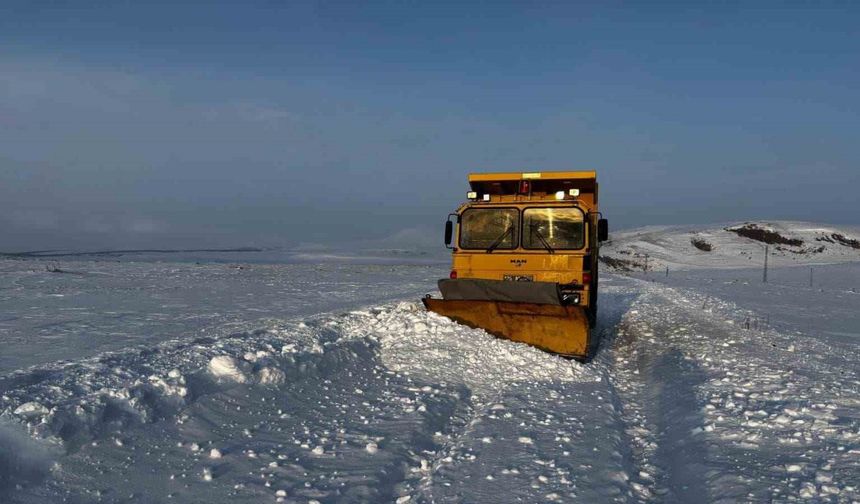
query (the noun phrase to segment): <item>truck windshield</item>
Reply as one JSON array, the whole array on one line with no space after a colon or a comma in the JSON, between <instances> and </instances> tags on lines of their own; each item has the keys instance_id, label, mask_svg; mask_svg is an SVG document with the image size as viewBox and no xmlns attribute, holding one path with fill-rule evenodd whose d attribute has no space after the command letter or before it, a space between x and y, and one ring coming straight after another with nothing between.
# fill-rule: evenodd
<instances>
[{"instance_id":1,"label":"truck windshield","mask_svg":"<svg viewBox=\"0 0 860 504\"><path fill-rule=\"evenodd\" d=\"M553 249L580 249L584 247L584 214L579 208L529 208L523 211L523 247L527 249L546 249L547 245Z\"/></svg>"},{"instance_id":2,"label":"truck windshield","mask_svg":"<svg viewBox=\"0 0 860 504\"><path fill-rule=\"evenodd\" d=\"M519 241L519 213L517 209L511 208L470 208L462 213L460 223L459 247L465 249L515 249Z\"/></svg>"}]
</instances>

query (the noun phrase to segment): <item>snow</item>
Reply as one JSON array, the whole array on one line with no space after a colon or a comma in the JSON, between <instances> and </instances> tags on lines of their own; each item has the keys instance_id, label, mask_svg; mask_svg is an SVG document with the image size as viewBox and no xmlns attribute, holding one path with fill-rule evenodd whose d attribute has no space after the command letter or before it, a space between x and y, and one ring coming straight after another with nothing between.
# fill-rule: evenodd
<instances>
[{"instance_id":1,"label":"snow","mask_svg":"<svg viewBox=\"0 0 860 504\"><path fill-rule=\"evenodd\" d=\"M286 373L275 367L263 367L258 373L257 381L261 384L272 385L283 385L286 381Z\"/></svg>"},{"instance_id":2,"label":"snow","mask_svg":"<svg viewBox=\"0 0 860 504\"><path fill-rule=\"evenodd\" d=\"M48 409L44 406L38 402L32 401L23 404L19 406L14 410L14 414L19 415L25 417L46 415L48 413Z\"/></svg>"},{"instance_id":3,"label":"snow","mask_svg":"<svg viewBox=\"0 0 860 504\"><path fill-rule=\"evenodd\" d=\"M601 248L601 256L630 262L629 267L635 270L643 270L647 259L648 270L658 272L668 267L673 271L706 268L739 268L762 267L766 243L741 236L729 230L749 225L775 232L788 239L800 240L802 244L798 246L775 244L769 246L769 263L770 267L856 262L860 261L860 250L834 240L831 235L836 234L848 239L860 240L860 228L848 227L822 226L810 223L786 221L749 221L707 226L655 226L612 232L608 243ZM712 246L711 252L698 249L692 244L693 240L701 240Z\"/></svg>"},{"instance_id":4,"label":"snow","mask_svg":"<svg viewBox=\"0 0 860 504\"><path fill-rule=\"evenodd\" d=\"M237 360L229 356L221 355L212 358L208 365L208 369L211 374L216 377L227 380L234 381L238 383L244 383L249 380Z\"/></svg>"},{"instance_id":5,"label":"snow","mask_svg":"<svg viewBox=\"0 0 860 504\"><path fill-rule=\"evenodd\" d=\"M690 239L672 228L638 233L675 263L691 266L670 273L602 274L598 333L602 338L598 354L588 363L566 360L468 328L424 310L417 300L446 270L419 265L254 265L241 270L214 264L80 262L63 267L97 274L69 277L42 271L35 261L0 261L0 273L12 281L0 286L5 312L0 320L0 340L8 350L0 373L0 502L274 502L785 502L802 500L849 502L860 499L860 372L856 365L860 340L860 266L828 257L829 264L777 259L768 284L761 283L760 270L729 268L733 263L688 259L684 248ZM783 231L819 233L825 225L782 225ZM112 292L120 306L136 307L134 314L120 315L101 291ZM51 327L52 317L65 317L63 307L82 314ZM808 287L809 263L815 263L815 285ZM178 291L202 289L211 282L207 295Z\"/></svg>"},{"instance_id":6,"label":"snow","mask_svg":"<svg viewBox=\"0 0 860 504\"><path fill-rule=\"evenodd\" d=\"M441 267L416 264L243 264L212 262L158 262L74 259L61 261L63 273L50 273L44 260L9 260L0 258L0 340L5 345L0 353L0 374L62 360L75 361L108 352L125 352L134 347L146 349L171 340L183 338L216 338L268 326L270 321L362 307L370 303L422 296L441 274ZM368 297L367 289L372 286L374 293Z\"/></svg>"}]
</instances>

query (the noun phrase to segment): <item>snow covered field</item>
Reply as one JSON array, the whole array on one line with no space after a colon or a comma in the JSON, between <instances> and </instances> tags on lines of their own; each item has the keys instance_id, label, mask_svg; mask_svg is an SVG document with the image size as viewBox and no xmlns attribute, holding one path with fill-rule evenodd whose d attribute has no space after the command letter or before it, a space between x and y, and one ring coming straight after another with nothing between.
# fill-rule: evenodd
<instances>
[{"instance_id":1,"label":"snow covered field","mask_svg":"<svg viewBox=\"0 0 860 504\"><path fill-rule=\"evenodd\" d=\"M755 270L713 269L603 275L598 329L604 340L590 364L569 361L463 327L422 309L416 297L432 290L446 266L349 264L248 265L139 262L62 262L63 273L47 273L44 261L1 261L0 279L0 502L609 502L851 502L860 499L860 293L860 269L853 263L816 267L815 287L806 285L808 268L777 268L766 285Z\"/></svg>"},{"instance_id":2,"label":"snow covered field","mask_svg":"<svg viewBox=\"0 0 860 504\"><path fill-rule=\"evenodd\" d=\"M356 264L355 260L344 262L273 264L260 263L182 262L66 260L60 262L0 260L0 339L4 346L0 359L0 373L63 359L75 360L102 352L124 350L137 345L150 346L167 340L195 335L216 337L265 326L268 319L347 309L365 304L421 294L440 274L439 265ZM246 259L256 259L258 254L247 254ZM47 268L62 270L52 274Z\"/></svg>"}]
</instances>

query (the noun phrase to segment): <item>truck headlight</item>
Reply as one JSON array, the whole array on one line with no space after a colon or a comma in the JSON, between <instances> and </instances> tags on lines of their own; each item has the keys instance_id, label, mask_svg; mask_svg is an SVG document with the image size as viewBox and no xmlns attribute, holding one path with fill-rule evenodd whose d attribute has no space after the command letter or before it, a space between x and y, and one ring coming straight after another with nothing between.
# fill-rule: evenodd
<instances>
[{"instance_id":1,"label":"truck headlight","mask_svg":"<svg viewBox=\"0 0 860 504\"><path fill-rule=\"evenodd\" d=\"M562 303L566 305L576 305L580 304L581 299L581 295L578 293L566 293L562 295Z\"/></svg>"}]
</instances>

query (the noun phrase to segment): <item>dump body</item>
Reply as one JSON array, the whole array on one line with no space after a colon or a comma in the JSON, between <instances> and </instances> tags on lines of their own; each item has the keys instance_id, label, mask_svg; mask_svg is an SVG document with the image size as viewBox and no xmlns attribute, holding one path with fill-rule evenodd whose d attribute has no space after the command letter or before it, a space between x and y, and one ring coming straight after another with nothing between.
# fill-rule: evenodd
<instances>
[{"instance_id":1,"label":"dump body","mask_svg":"<svg viewBox=\"0 0 860 504\"><path fill-rule=\"evenodd\" d=\"M592 347L591 328L596 320L599 240L606 237L606 222L600 218L598 207L598 186L594 171L576 172L487 173L469 175L470 190L466 202L450 215L446 228L446 242L453 251L450 278L438 282L443 299L425 298L424 303L428 309L470 326L482 328L493 334L567 356L587 358Z\"/></svg>"}]
</instances>

